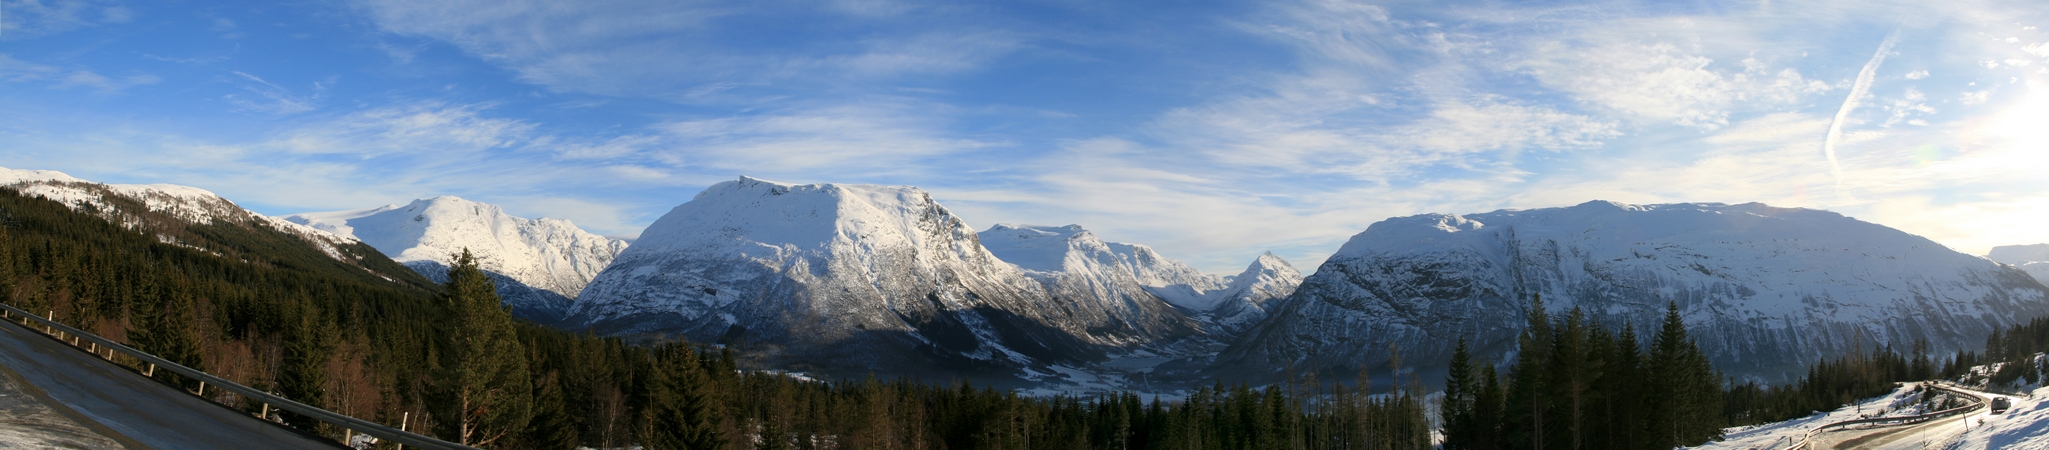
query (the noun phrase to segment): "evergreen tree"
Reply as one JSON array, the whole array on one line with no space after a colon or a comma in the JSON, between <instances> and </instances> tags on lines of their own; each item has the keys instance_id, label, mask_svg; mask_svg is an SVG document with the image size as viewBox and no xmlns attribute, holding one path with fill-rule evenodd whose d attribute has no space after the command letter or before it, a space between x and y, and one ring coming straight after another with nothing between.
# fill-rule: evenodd
<instances>
[{"instance_id":1,"label":"evergreen tree","mask_svg":"<svg viewBox=\"0 0 2049 450\"><path fill-rule=\"evenodd\" d=\"M128 332L129 339L139 350L196 370L205 370L199 347L199 339L193 298L188 285L174 275L157 275L150 278L150 283L144 292L149 296L137 303L137 315L135 327ZM196 381L186 379L168 371L157 371L155 375L161 379L175 382L189 389L196 388Z\"/></svg>"},{"instance_id":2,"label":"evergreen tree","mask_svg":"<svg viewBox=\"0 0 2049 450\"><path fill-rule=\"evenodd\" d=\"M291 297L285 311L286 328L277 385L279 395L314 407L325 407L327 376L326 364L334 348L335 331L312 300L303 294ZM312 418L288 412L281 414L288 424L302 429L315 430L321 423Z\"/></svg>"},{"instance_id":3,"label":"evergreen tree","mask_svg":"<svg viewBox=\"0 0 2049 450\"><path fill-rule=\"evenodd\" d=\"M1478 388L1473 373L1471 356L1468 351L1465 337L1460 337L1456 343L1447 372L1446 386L1439 410L1445 436L1443 450L1466 450L1471 448L1475 439L1474 420L1474 404Z\"/></svg>"},{"instance_id":4,"label":"evergreen tree","mask_svg":"<svg viewBox=\"0 0 2049 450\"><path fill-rule=\"evenodd\" d=\"M718 431L719 417L723 416L704 370L695 353L685 348L670 346L658 351L647 373L648 407L644 419L648 425L643 430L645 443L653 450L707 450L724 447L724 440Z\"/></svg>"},{"instance_id":5,"label":"evergreen tree","mask_svg":"<svg viewBox=\"0 0 2049 450\"><path fill-rule=\"evenodd\" d=\"M1472 427L1472 444L1470 448L1474 450L1491 450L1503 448L1500 435L1502 424L1505 396L1495 368L1492 364L1484 364L1478 377L1480 387L1474 401Z\"/></svg>"},{"instance_id":6,"label":"evergreen tree","mask_svg":"<svg viewBox=\"0 0 2049 450\"><path fill-rule=\"evenodd\" d=\"M1697 443L1720 436L1721 378L1688 334L1675 302L1668 304L1668 312L1659 333L1654 339L1648 375L1664 381L1651 387L1648 396L1651 420L1650 442L1661 449Z\"/></svg>"},{"instance_id":7,"label":"evergreen tree","mask_svg":"<svg viewBox=\"0 0 2049 450\"><path fill-rule=\"evenodd\" d=\"M1506 411L1503 423L1503 431L1512 445L1535 450L1543 450L1546 438L1547 417L1551 404L1546 365L1550 357L1552 338L1551 322L1546 312L1540 294L1532 297L1525 327L1518 339L1520 346L1516 363L1510 373L1511 380L1508 388L1507 403L1512 405Z\"/></svg>"},{"instance_id":8,"label":"evergreen tree","mask_svg":"<svg viewBox=\"0 0 2049 450\"><path fill-rule=\"evenodd\" d=\"M1594 357L1595 351L1589 342L1590 334L1584 313L1580 308L1574 307L1552 338L1548 377L1553 398L1559 402L1557 422L1561 433L1556 434L1553 442L1558 446L1577 450L1585 447L1584 434L1588 398L1602 369L1600 361Z\"/></svg>"},{"instance_id":9,"label":"evergreen tree","mask_svg":"<svg viewBox=\"0 0 2049 450\"><path fill-rule=\"evenodd\" d=\"M442 301L454 317L441 353L439 375L435 377L440 405L436 420L444 427L443 435L461 444L480 447L497 445L501 439L525 428L531 416L532 388L523 346L514 334L513 322L508 310L501 306L492 283L480 268L474 256L465 248L450 268Z\"/></svg>"}]
</instances>

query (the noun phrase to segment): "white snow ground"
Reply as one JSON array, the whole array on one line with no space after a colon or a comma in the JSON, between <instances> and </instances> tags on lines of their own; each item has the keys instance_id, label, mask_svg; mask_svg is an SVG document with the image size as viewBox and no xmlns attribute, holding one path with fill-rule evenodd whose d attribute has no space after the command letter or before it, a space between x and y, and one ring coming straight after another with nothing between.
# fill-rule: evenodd
<instances>
[{"instance_id":1,"label":"white snow ground","mask_svg":"<svg viewBox=\"0 0 2049 450\"><path fill-rule=\"evenodd\" d=\"M1917 415L1923 413L1917 406L1918 394L1912 385L1906 385L1886 395L1824 413L1782 422L1724 429L1725 440L1691 448L1704 449L1780 449L1797 442L1804 437L1809 430L1830 423L1861 418L1866 415L1873 417ZM1950 430L1945 429L1931 436L1952 436ZM1923 441L1917 439L1909 439L1917 445ZM1975 416L1969 420L1975 421L1979 419Z\"/></svg>"}]
</instances>

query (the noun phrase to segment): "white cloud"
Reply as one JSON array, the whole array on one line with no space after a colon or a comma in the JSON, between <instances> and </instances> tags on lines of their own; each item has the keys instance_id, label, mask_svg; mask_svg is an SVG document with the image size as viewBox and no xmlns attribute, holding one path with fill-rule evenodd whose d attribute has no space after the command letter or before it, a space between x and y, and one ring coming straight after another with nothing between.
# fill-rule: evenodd
<instances>
[{"instance_id":1,"label":"white cloud","mask_svg":"<svg viewBox=\"0 0 2049 450\"><path fill-rule=\"evenodd\" d=\"M110 77L82 68L67 69L19 60L5 54L0 54L0 81L17 82L47 82L51 88L61 89L76 88L88 88L103 94L117 93L133 87L154 84L161 81L160 77L150 74L136 74L124 76Z\"/></svg>"},{"instance_id":2,"label":"white cloud","mask_svg":"<svg viewBox=\"0 0 2049 450\"><path fill-rule=\"evenodd\" d=\"M104 24L126 23L133 19L133 11L113 1L89 0L0 0L0 10L6 13L0 17L0 39L20 39L36 37Z\"/></svg>"},{"instance_id":3,"label":"white cloud","mask_svg":"<svg viewBox=\"0 0 2049 450\"><path fill-rule=\"evenodd\" d=\"M488 150L520 147L537 141L536 125L518 120L488 117L481 114L483 106L451 106L433 103L424 103L400 107L381 108L357 112L330 121L288 132L266 146L301 154L347 154L366 158L385 155L429 152L441 154L471 153Z\"/></svg>"},{"instance_id":4,"label":"white cloud","mask_svg":"<svg viewBox=\"0 0 2049 450\"><path fill-rule=\"evenodd\" d=\"M1001 143L947 136L932 110L933 104L881 104L847 105L714 119L682 121L657 126L669 141L663 154L675 162L689 161L692 166L748 173L822 174L829 172L843 176L873 172L918 173L924 171L918 161L947 154L995 146Z\"/></svg>"},{"instance_id":5,"label":"white cloud","mask_svg":"<svg viewBox=\"0 0 2049 450\"><path fill-rule=\"evenodd\" d=\"M820 6L852 15L855 20L879 20L905 32L870 31L846 40L826 40L775 48L782 39L756 39L764 48L735 49L713 45L709 39L742 31L763 11L780 11L793 5L715 4L708 2L631 1L599 3L551 2L538 0L421 2L394 0L363 0L356 3L384 30L450 42L468 53L517 72L521 80L560 91L699 102L737 86L781 85L794 88L829 88L867 77L890 79L907 75L943 74L976 69L988 61L1019 48L1018 39L991 27L972 27L948 17L902 17L912 9L885 2L846 2Z\"/></svg>"},{"instance_id":6,"label":"white cloud","mask_svg":"<svg viewBox=\"0 0 2049 450\"><path fill-rule=\"evenodd\" d=\"M271 114L286 115L308 112L318 108L316 104L324 90L323 86L317 83L312 88L313 93L306 95L294 94L291 90L269 82L259 77L240 71L229 71L236 76L235 81L247 94L224 94L223 99L236 106L238 110L262 112Z\"/></svg>"},{"instance_id":7,"label":"white cloud","mask_svg":"<svg viewBox=\"0 0 2049 450\"><path fill-rule=\"evenodd\" d=\"M1618 33L1602 33L1599 40L1583 39L1550 41L1533 46L1526 59L1514 64L1551 88L1570 93L1582 101L1633 117L1708 130L1726 126L1734 110L1792 104L1829 89L1827 83L1806 79L1798 70L1787 68L1772 72L1766 63L1751 57L1739 61L1740 70L1717 70L1714 59L1685 51L1673 43L1659 42L1652 36L1630 36Z\"/></svg>"}]
</instances>

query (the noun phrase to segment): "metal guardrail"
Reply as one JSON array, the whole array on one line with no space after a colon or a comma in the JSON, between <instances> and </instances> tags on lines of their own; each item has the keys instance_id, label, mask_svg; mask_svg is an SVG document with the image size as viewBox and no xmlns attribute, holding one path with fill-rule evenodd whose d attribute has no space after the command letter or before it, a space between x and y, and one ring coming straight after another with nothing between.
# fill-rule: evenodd
<instances>
[{"instance_id":1,"label":"metal guardrail","mask_svg":"<svg viewBox=\"0 0 2049 450\"><path fill-rule=\"evenodd\" d=\"M171 362L127 346L39 316L10 305L0 304L0 308L13 315L38 322L42 325L130 356L144 362L263 403L278 409L302 415L392 442L424 449L445 450L476 450L472 448L314 407L252 388Z\"/></svg>"},{"instance_id":2,"label":"metal guardrail","mask_svg":"<svg viewBox=\"0 0 2049 450\"><path fill-rule=\"evenodd\" d=\"M1938 384L1922 383L1923 386L1973 398L1975 404L1930 413L1912 416L1886 417L1847 420L1825 424L1808 431L1800 440L1785 448L1785 450L1807 450L1814 436L1826 432L1831 428L1837 428L1863 424L1895 422L1890 425L1904 425L1918 423L1945 417L1972 412L1987 406L1986 401L1976 394L1948 388Z\"/></svg>"}]
</instances>

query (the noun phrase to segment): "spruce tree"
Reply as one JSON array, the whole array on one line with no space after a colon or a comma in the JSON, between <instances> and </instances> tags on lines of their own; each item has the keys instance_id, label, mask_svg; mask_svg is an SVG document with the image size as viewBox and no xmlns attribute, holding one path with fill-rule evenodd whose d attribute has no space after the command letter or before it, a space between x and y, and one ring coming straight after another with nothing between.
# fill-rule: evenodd
<instances>
[{"instance_id":1,"label":"spruce tree","mask_svg":"<svg viewBox=\"0 0 2049 450\"><path fill-rule=\"evenodd\" d=\"M440 366L435 380L439 405L436 422L442 424L443 435L461 444L480 447L495 446L504 438L525 428L531 416L532 388L524 349L514 332L511 314L500 303L492 283L469 251L465 248L449 271L441 301L454 317L442 348Z\"/></svg>"},{"instance_id":2,"label":"spruce tree","mask_svg":"<svg viewBox=\"0 0 2049 450\"><path fill-rule=\"evenodd\" d=\"M1474 440L1473 419L1475 398L1477 388L1472 369L1472 363L1465 338L1460 336L1455 345L1454 352L1447 371L1446 385L1440 408L1440 421L1443 425L1445 437L1443 448L1447 450L1466 450L1471 448Z\"/></svg>"},{"instance_id":3,"label":"spruce tree","mask_svg":"<svg viewBox=\"0 0 2049 450\"><path fill-rule=\"evenodd\" d=\"M1507 402L1512 405L1507 409L1503 424L1503 432L1511 442L1535 450L1544 450L1547 413L1551 406L1548 375L1545 369L1549 358L1553 330L1540 295L1532 297L1525 327L1518 339L1520 346L1516 363L1511 372Z\"/></svg>"},{"instance_id":4,"label":"spruce tree","mask_svg":"<svg viewBox=\"0 0 2049 450\"><path fill-rule=\"evenodd\" d=\"M1479 389L1474 398L1471 427L1472 444L1468 447L1473 450L1493 450L1503 448L1501 434L1505 396L1496 371L1492 364L1483 364L1478 377Z\"/></svg>"},{"instance_id":5,"label":"spruce tree","mask_svg":"<svg viewBox=\"0 0 2049 450\"><path fill-rule=\"evenodd\" d=\"M325 407L327 378L326 363L334 348L335 331L310 298L302 294L293 297L284 312L286 329L277 386L279 395L315 407ZM282 413L286 423L305 430L316 430L320 422L310 417L289 413Z\"/></svg>"},{"instance_id":6,"label":"spruce tree","mask_svg":"<svg viewBox=\"0 0 2049 450\"><path fill-rule=\"evenodd\" d=\"M1664 381L1651 387L1649 394L1651 423L1650 442L1659 448L1694 445L1719 437L1722 396L1720 376L1688 334L1675 302L1668 304L1668 312L1659 333L1654 339L1648 377Z\"/></svg>"},{"instance_id":7,"label":"spruce tree","mask_svg":"<svg viewBox=\"0 0 2049 450\"><path fill-rule=\"evenodd\" d=\"M1584 312L1575 306L1553 336L1548 375L1553 398L1559 402L1557 422L1561 432L1552 441L1559 446L1577 450L1585 447L1584 436L1588 397L1601 370L1600 362L1590 357L1593 350L1589 344L1590 334Z\"/></svg>"},{"instance_id":8,"label":"spruce tree","mask_svg":"<svg viewBox=\"0 0 2049 450\"><path fill-rule=\"evenodd\" d=\"M643 430L645 443L651 450L706 450L724 447L725 441L719 430L719 418L724 417L709 379L694 352L674 346L668 346L657 351L647 373L647 397L643 420L648 425Z\"/></svg>"}]
</instances>

